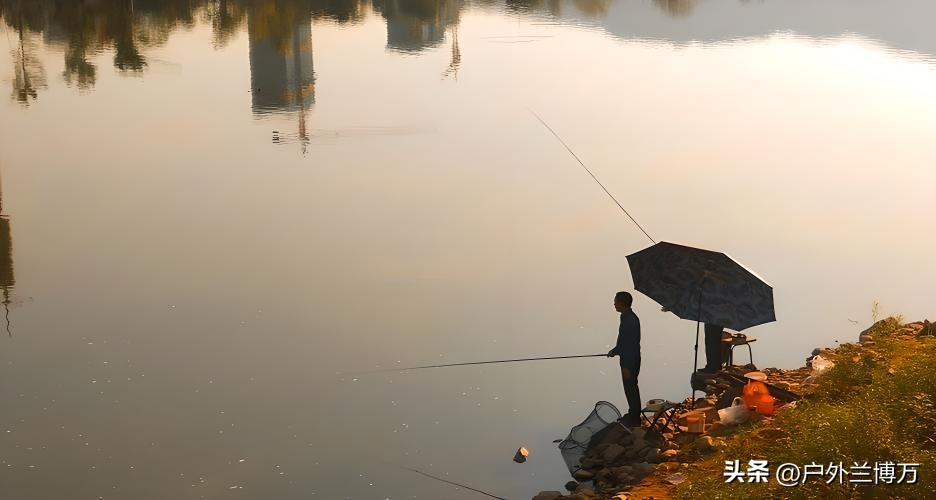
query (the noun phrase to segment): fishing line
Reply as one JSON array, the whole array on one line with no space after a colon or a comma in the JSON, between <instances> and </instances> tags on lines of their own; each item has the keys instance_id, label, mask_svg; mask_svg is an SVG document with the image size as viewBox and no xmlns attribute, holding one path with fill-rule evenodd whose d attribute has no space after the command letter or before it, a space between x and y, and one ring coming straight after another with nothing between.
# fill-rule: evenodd
<instances>
[{"instance_id":1,"label":"fishing line","mask_svg":"<svg viewBox=\"0 0 936 500\"><path fill-rule=\"evenodd\" d=\"M355 372L358 373L372 373L396 371L406 371L431 368L461 366L504 363L543 360L568 359L594 357L607 357L607 353L603 354L578 355L564 356L542 357L486 361L428 365L402 368L392 368L380 369L363 372Z\"/></svg>"},{"instance_id":2,"label":"fishing line","mask_svg":"<svg viewBox=\"0 0 936 500\"><path fill-rule=\"evenodd\" d=\"M422 475L445 483L467 489L487 496L499 500L507 500L506 498L500 497L484 491L462 484L442 478L436 476L413 468L391 462L383 461L384 463Z\"/></svg>"},{"instance_id":3,"label":"fishing line","mask_svg":"<svg viewBox=\"0 0 936 500\"><path fill-rule=\"evenodd\" d=\"M530 113L534 115L559 141L573 157L585 170L617 205L643 233L649 239L655 244L656 242L636 220L608 190L592 172L576 154L554 130L534 111L529 109Z\"/></svg>"}]
</instances>

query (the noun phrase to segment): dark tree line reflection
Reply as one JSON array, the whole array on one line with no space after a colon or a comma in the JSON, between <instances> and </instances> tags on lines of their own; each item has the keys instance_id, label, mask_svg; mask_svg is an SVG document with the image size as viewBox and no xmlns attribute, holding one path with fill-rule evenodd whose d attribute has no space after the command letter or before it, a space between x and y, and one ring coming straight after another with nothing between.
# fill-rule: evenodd
<instances>
[{"instance_id":1,"label":"dark tree line reflection","mask_svg":"<svg viewBox=\"0 0 936 500\"><path fill-rule=\"evenodd\" d=\"M442 75L454 75L463 56L456 43L459 18L468 5L499 8L515 14L545 14L554 18L601 18L603 27L615 37L668 40L676 43L747 38L789 30L821 39L856 32L899 48L932 55L936 50L928 21L936 12L935 3L916 1L914 12L904 13L900 23L888 20L892 9L886 2L867 3L858 8L847 0L829 0L825 3L768 1L757 3L764 8L712 9L725 22L671 23L666 18L688 18L696 15L698 0L652 0L622 4L613 0L0 0L0 22L16 37L10 37L13 49L12 98L26 106L38 97L49 81L39 51L42 43L63 49L65 69L60 76L67 84L84 90L94 86L101 70L94 62L102 52L113 53L113 66L118 72L137 73L147 70L147 49L165 43L172 32L204 24L211 25L214 46L225 47L237 33L247 32L251 45L252 76L262 89L267 81L272 93L255 99L255 110L292 109L299 103L310 104L312 91L311 22L355 23L375 14L385 19L388 50L411 53L438 46L451 36L452 64ZM709 5L724 7L729 1ZM751 0L735 0L744 5Z\"/></svg>"},{"instance_id":2,"label":"dark tree line reflection","mask_svg":"<svg viewBox=\"0 0 936 500\"><path fill-rule=\"evenodd\" d=\"M46 76L38 51L40 41L53 46L63 47L65 68L61 76L66 83L83 90L95 86L99 69L93 61L93 56L105 51L113 51L113 66L118 72L137 73L147 69L146 49L164 44L174 31L205 23L211 26L215 47L224 47L240 31L246 29L251 43L251 65L259 71L252 76L261 89L268 83L266 95L257 99L258 108L282 107L275 100L279 98L293 104L308 99L309 89L311 82L311 20L326 20L338 23L356 23L371 11L379 13L387 22L387 46L392 50L414 52L442 43L447 27L457 23L463 0L0 0L0 19L19 36L14 60L13 99L28 105L46 85ZM275 81L285 71L293 82L289 84ZM283 87L284 95L276 95L276 86Z\"/></svg>"},{"instance_id":3,"label":"dark tree line reflection","mask_svg":"<svg viewBox=\"0 0 936 500\"><path fill-rule=\"evenodd\" d=\"M561 17L568 12L571 5L573 13L579 13L591 18L602 18L606 16L612 0L505 0L505 4L508 11L519 13L545 12L556 18Z\"/></svg>"},{"instance_id":4,"label":"dark tree line reflection","mask_svg":"<svg viewBox=\"0 0 936 500\"><path fill-rule=\"evenodd\" d=\"M312 103L314 90L312 68L311 21L324 20L341 24L359 22L373 12L385 19L388 50L413 53L442 44L448 33L452 36L452 63L442 76L454 75L461 60L456 29L461 11L471 2L480 5L496 5L515 13L541 12L556 17L571 14L604 19L613 0L0 0L0 22L16 33L12 98L25 105L35 100L48 83L39 52L40 42L64 49L64 70L60 76L69 85L84 90L94 87L101 69L92 61L102 52L113 52L113 68L122 73L141 73L148 67L146 49L164 44L172 33L203 23L211 26L213 43L218 48L224 47L239 33L246 31L249 36L253 91L260 87L254 98L254 111L301 109ZM692 14L696 0L651 0L657 8L676 18Z\"/></svg>"}]
</instances>

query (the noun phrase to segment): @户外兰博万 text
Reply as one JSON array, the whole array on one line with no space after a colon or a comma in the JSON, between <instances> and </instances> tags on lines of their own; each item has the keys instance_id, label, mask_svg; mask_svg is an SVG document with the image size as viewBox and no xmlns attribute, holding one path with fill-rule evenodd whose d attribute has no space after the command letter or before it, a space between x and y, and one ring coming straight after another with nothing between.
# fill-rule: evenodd
<instances>
[{"instance_id":1,"label":"@\u6237\u5916\u5170\u535a\u4e07 text","mask_svg":"<svg viewBox=\"0 0 936 500\"><path fill-rule=\"evenodd\" d=\"M738 460L727 460L723 474L726 483L768 483L772 480L782 486L796 486L812 482L823 482L827 484L916 484L919 463L909 463L885 461L871 463L867 462L853 462L850 466L843 462L823 464L812 463L806 464L783 463L774 467L772 472L768 460L749 460L745 466Z\"/></svg>"}]
</instances>

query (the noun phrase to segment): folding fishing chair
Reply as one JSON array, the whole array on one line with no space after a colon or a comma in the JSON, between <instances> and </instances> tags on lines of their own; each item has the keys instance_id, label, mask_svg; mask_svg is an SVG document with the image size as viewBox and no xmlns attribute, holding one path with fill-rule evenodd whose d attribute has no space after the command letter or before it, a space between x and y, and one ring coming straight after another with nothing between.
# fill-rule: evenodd
<instances>
[{"instance_id":1,"label":"folding fishing chair","mask_svg":"<svg viewBox=\"0 0 936 500\"><path fill-rule=\"evenodd\" d=\"M742 346L746 346L749 351L749 363L753 365L753 356L752 349L750 344L756 341L756 338L750 338L743 334L737 333L724 338L723 339L723 345L725 348L727 356L724 359L724 368L730 368L733 364L733 352L735 347Z\"/></svg>"},{"instance_id":2,"label":"folding fishing chair","mask_svg":"<svg viewBox=\"0 0 936 500\"><path fill-rule=\"evenodd\" d=\"M641 416L651 430L655 430L661 433L666 432L669 426L673 421L678 413L686 408L685 403L677 403L665 401L658 407L651 408L646 407L641 410ZM679 427L674 425L676 432L679 432Z\"/></svg>"}]
</instances>

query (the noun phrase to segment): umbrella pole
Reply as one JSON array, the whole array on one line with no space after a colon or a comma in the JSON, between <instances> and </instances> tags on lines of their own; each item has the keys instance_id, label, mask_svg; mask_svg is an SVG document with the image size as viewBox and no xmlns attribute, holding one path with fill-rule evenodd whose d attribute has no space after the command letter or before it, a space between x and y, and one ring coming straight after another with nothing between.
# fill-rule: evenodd
<instances>
[{"instance_id":1,"label":"umbrella pole","mask_svg":"<svg viewBox=\"0 0 936 500\"><path fill-rule=\"evenodd\" d=\"M699 285L699 304L695 342L694 351L694 364L692 376L695 376L698 368L698 350L702 309L702 285L704 282L704 277L703 280ZM694 407L696 390L692 386L692 393L690 401L692 409ZM690 383L691 387L692 383Z\"/></svg>"},{"instance_id":2,"label":"umbrella pole","mask_svg":"<svg viewBox=\"0 0 936 500\"><path fill-rule=\"evenodd\" d=\"M698 345L699 341L700 321L697 321L697 326L694 351L694 360L693 377L697 371L698 359ZM691 406L694 408L696 390L692 386Z\"/></svg>"}]
</instances>

